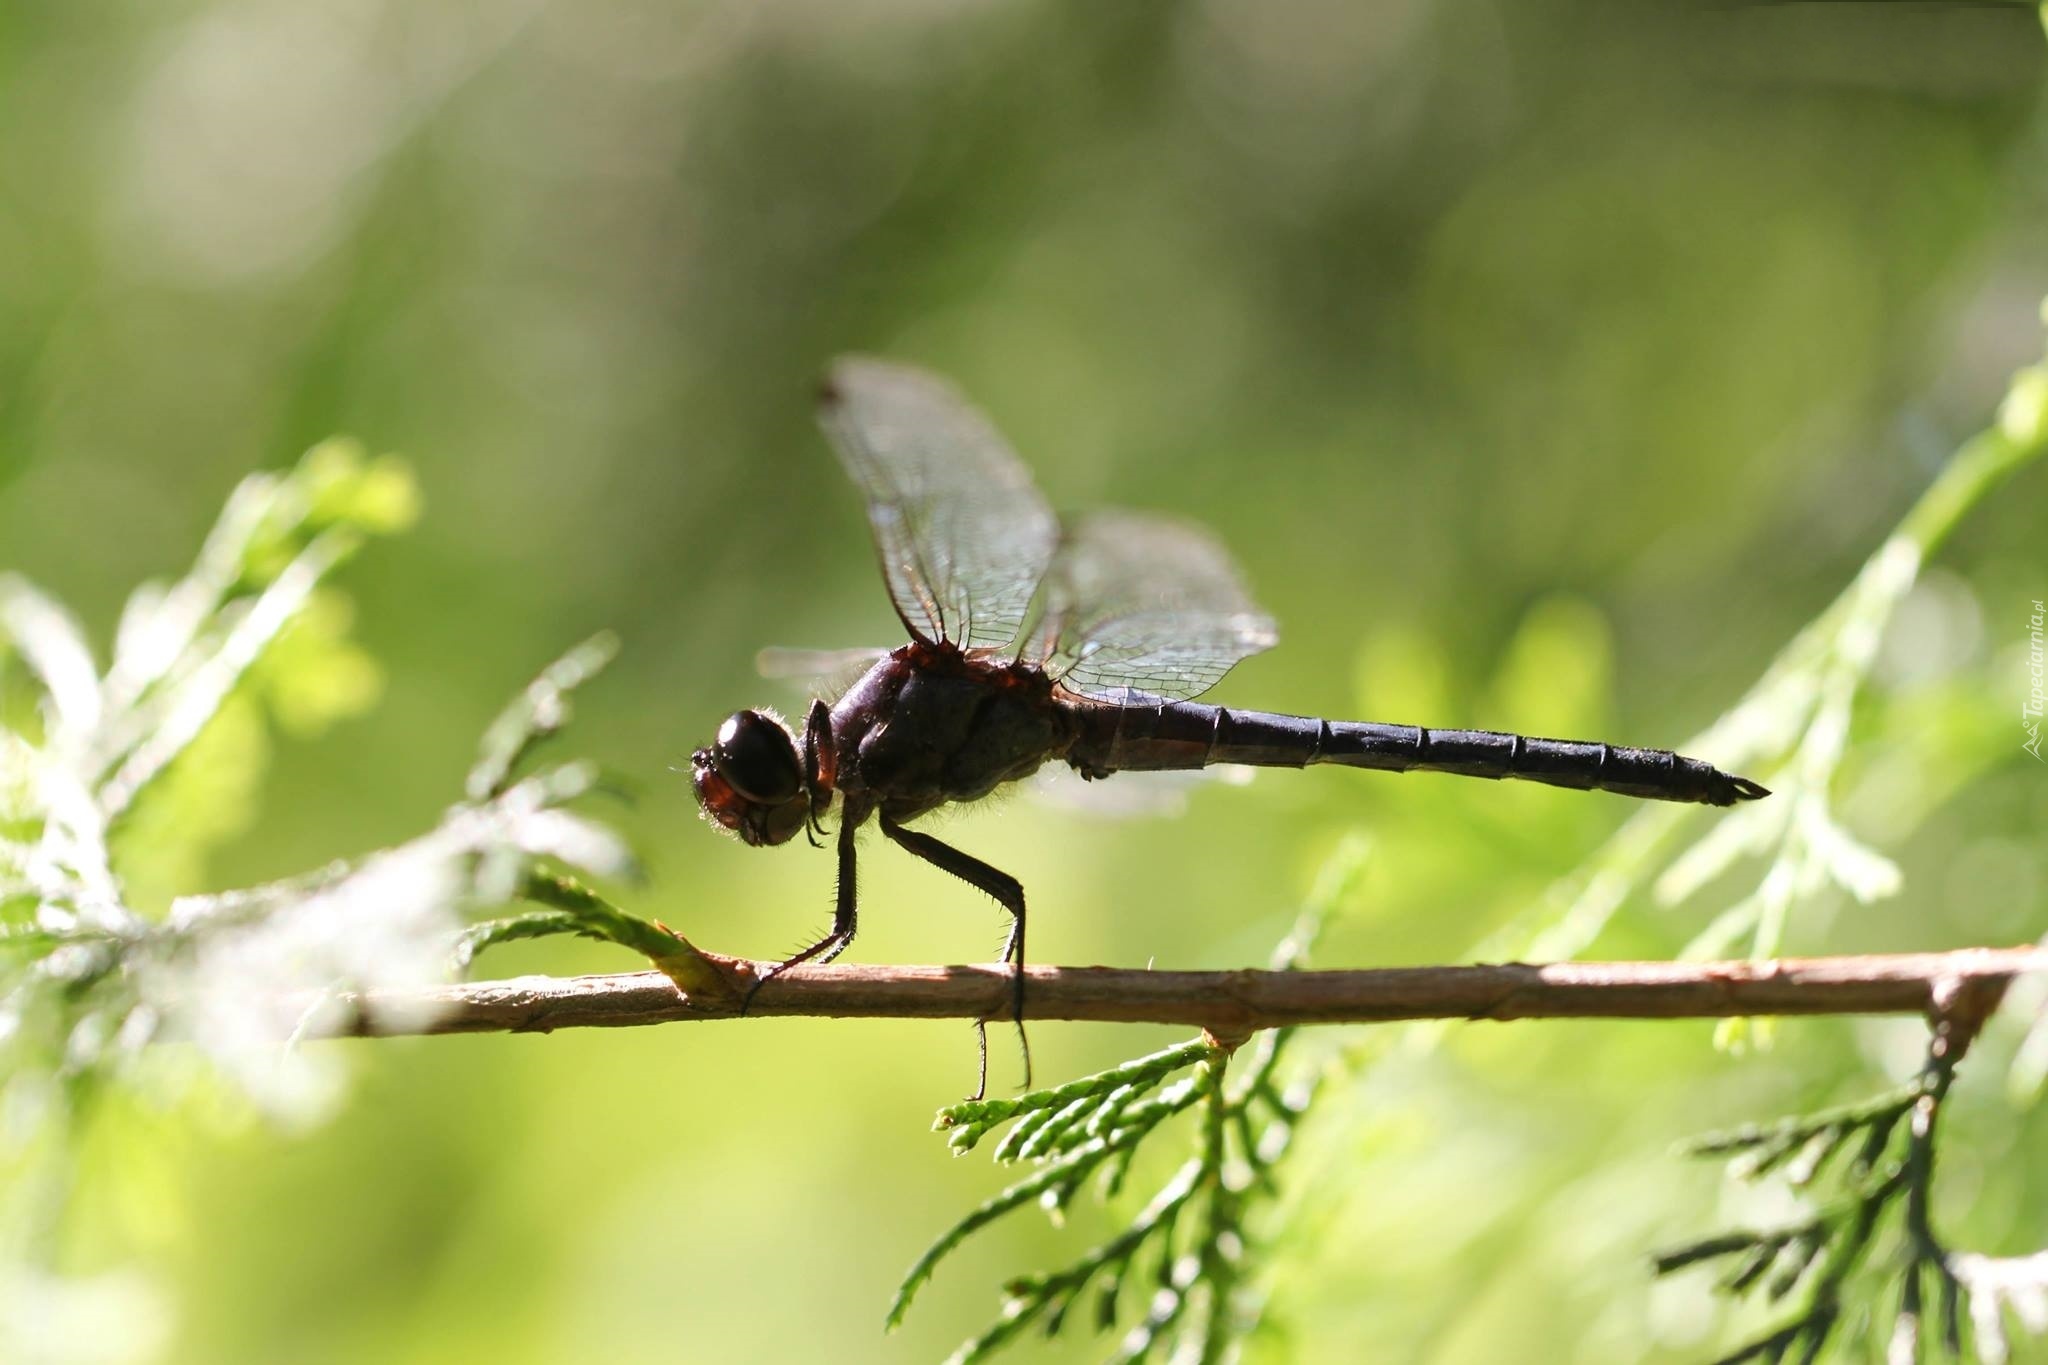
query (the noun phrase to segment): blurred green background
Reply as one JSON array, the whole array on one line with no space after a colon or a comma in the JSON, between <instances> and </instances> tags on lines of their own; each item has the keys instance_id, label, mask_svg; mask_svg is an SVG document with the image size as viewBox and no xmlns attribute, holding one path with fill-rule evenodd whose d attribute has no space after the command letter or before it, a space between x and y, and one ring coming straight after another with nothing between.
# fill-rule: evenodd
<instances>
[{"instance_id":1,"label":"blurred green background","mask_svg":"<svg viewBox=\"0 0 2048 1365\"><path fill-rule=\"evenodd\" d=\"M757 647L896 642L856 499L809 422L813 377L840 350L880 351L950 373L1009 433L1057 507L1135 504L1205 520L1234 548L1284 642L1231 675L1218 698L1290 712L1512 727L1673 746L1712 720L1843 583L2038 347L2048 263L2040 21L2023 6L1183 5L269 3L14 4L0 18L0 558L76 605L102 640L132 583L182 567L235 478L343 431L417 465L427 514L344 576L385 691L376 709L316 736L280 738L262 793L223 796L234 836L186 889L238 885L407 837L454 798L481 726L539 664L601 625L627 641L567 740L639 786L621 821L651 873L623 899L716 950L771 956L811 939L829 916L831 859L714 838L674 769L730 709L802 698L751 673ZM972 1082L972 1035L937 1025L760 1021L740 1025L346 1045L358 1082L338 1117L307 1132L139 1116L107 1139L73 1232L82 1265L139 1266L169 1286L174 1361L931 1360L986 1321L1002 1276L1051 1261L1087 1233L1018 1220L946 1267L897 1337L878 1327L900 1269L1000 1177L923 1132L931 1111ZM1913 1055L1913 1027L1791 1024L1763 1056L1717 1054L1706 1025L1529 1025L1475 1031L1329 1105L1315 1229L1283 1264L1260 1359L1701 1359L1725 1314L1700 1278L1651 1286L1645 1252L1702 1231L1728 1195L1666 1151L1689 1132L1869 1088ZM1364 904L1331 935L1326 966L1455 956L1575 866L1627 812L1614 798L1320 771L1201 792L1182 819L1111 824L1019 801L950 819L945 836L1023 878L1038 962L1232 966L1264 960L1328 850L1361 829L1380 850ZM1908 875L1897 900L1794 920L1793 951L1923 948L2037 938L2048 893L2048 782L2017 749L2026 602L2048 590L2040 471L1976 513L1901 618L1866 714L1911 731L1913 690L1940 683L1983 772L1920 822L1876 790L1844 810ZM862 961L985 960L1001 939L991 905L879 844L864 862ZM1993 1106L1950 1166L1951 1215L1985 1250L2027 1250L2048 1215L2048 1172L2000 1160L2042 1135ZM1034 1033L1041 1079L1074 1074L1171 1039L1147 1030L1043 1026ZM1718 907L1626 911L1598 954L1670 954ZM619 952L550 942L496 952L485 973L626 969Z\"/></svg>"}]
</instances>

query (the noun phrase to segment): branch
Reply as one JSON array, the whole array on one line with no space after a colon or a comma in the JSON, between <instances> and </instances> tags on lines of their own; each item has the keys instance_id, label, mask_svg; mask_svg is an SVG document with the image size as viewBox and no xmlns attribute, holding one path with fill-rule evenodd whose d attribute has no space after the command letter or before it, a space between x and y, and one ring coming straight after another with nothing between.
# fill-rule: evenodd
<instances>
[{"instance_id":1,"label":"branch","mask_svg":"<svg viewBox=\"0 0 2048 1365\"><path fill-rule=\"evenodd\" d=\"M1507 964L1326 971L1155 971L1092 967L1038 967L1028 970L1030 1019L1192 1025L1229 1039L1276 1026L1430 1019L1613 1018L1657 1019L1900 1013L1943 1014L1964 986L1973 997L1994 999L2014 976L2048 969L2048 950L2032 947L1764 961ZM551 1031L571 1027L619 1027L737 1017L745 985L771 964L702 955L725 975L728 991L685 993L658 971L559 978L536 977L341 996L342 1012L322 1033L339 1036ZM851 966L791 970L762 989L747 1013L752 1016L1003 1019L1009 1010L1009 973L1001 966Z\"/></svg>"}]
</instances>

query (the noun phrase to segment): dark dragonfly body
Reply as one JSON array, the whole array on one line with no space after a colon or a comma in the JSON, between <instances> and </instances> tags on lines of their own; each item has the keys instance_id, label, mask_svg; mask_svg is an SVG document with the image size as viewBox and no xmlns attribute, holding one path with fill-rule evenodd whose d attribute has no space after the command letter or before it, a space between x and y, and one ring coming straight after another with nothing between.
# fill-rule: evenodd
<instances>
[{"instance_id":1,"label":"dark dragonfly body","mask_svg":"<svg viewBox=\"0 0 2048 1365\"><path fill-rule=\"evenodd\" d=\"M1041 669L1019 663L975 660L950 647L911 644L884 657L830 709L838 794L848 802L869 802L890 819L910 820L944 804L979 800L1002 784L1031 776L1046 761L1064 760L1085 778L1102 779L1119 772L1189 770L1218 764L1295 768L1324 763L1393 772L1422 771L1498 779L1515 778L1575 789L1605 791L1641 798L1724 805L1763 794L1754 784L1672 752L1501 733L1321 719L1184 702L1118 704L1063 696Z\"/></svg>"},{"instance_id":2,"label":"dark dragonfly body","mask_svg":"<svg viewBox=\"0 0 2048 1365\"><path fill-rule=\"evenodd\" d=\"M1493 779L1514 778L1580 790L1598 790L1635 797L1724 806L1768 794L1756 784L1670 751L1619 747L1600 742L1565 741L1500 732L1432 728L1371 722L1344 722L1183 702L1115 707L1092 705L1077 708L1080 735L1065 757L1086 777L1102 777L1118 771L1192 769L1217 764L1299 768L1322 763L1392 772L1434 772Z\"/></svg>"},{"instance_id":3,"label":"dark dragonfly body","mask_svg":"<svg viewBox=\"0 0 2048 1365\"><path fill-rule=\"evenodd\" d=\"M830 710L838 794L851 807L871 803L884 818L907 821L947 803L981 800L1002 784L1031 776L1046 760L1063 756L1077 734L1072 708L1060 700L1050 679L1035 667L973 659L951 645L914 643L881 658Z\"/></svg>"},{"instance_id":4,"label":"dark dragonfly body","mask_svg":"<svg viewBox=\"0 0 2048 1365\"><path fill-rule=\"evenodd\" d=\"M1127 771L1191 770L1217 764L1299 768L1315 764L1525 780L1636 797L1724 806L1768 795L1760 785L1672 752L1490 732L1333 720L1216 707L1194 701L1238 661L1275 643L1274 624L1249 601L1223 548L1195 527L1134 513L1100 514L1062 530L999 434L943 381L906 367L859 359L839 361L825 385L821 422L865 498L886 582L912 643L880 655L836 701L814 700L799 733L759 710L736 712L693 758L693 784L707 817L751 844L778 845L805 831L816 843L825 816L838 805L838 890L832 932L761 976L754 989L804 961L828 961L852 941L857 925L855 832L872 817L892 842L993 896L1013 917L1004 960L1016 967L1011 1011L1021 1027L1024 1009L1025 900L1018 880L906 824L945 804L971 802L1060 760L1092 780Z\"/></svg>"}]
</instances>

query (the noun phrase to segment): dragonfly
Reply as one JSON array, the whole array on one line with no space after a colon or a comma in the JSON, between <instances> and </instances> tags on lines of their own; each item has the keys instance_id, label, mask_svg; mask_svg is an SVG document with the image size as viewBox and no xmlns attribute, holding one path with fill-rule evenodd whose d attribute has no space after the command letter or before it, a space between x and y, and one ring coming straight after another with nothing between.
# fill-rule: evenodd
<instances>
[{"instance_id":1,"label":"dragonfly","mask_svg":"<svg viewBox=\"0 0 2048 1365\"><path fill-rule=\"evenodd\" d=\"M1236 663L1277 643L1275 622L1254 604L1225 548L1202 528L1157 514L1105 510L1062 525L995 426L942 377L875 357L844 357L831 365L820 394L819 423L864 500L882 575L909 643L869 654L865 672L834 699L814 697L799 728L765 708L735 711L692 759L693 788L707 819L751 846L780 846L802 832L818 847L836 803L836 903L829 933L757 977L746 998L797 965L830 962L854 941L858 920L856 833L872 819L891 843L992 897L1010 918L1003 956L1030 1085L1025 1019L1026 898L1020 880L910 824L944 806L975 802L1051 763L1066 762L1085 779L1228 764L1299 769L1314 764L1528 781L1637 798L1727 806L1769 795L1762 785L1671 751L1498 732L1295 716L1198 702ZM982 1086L987 1087L986 1021L979 1022Z\"/></svg>"}]
</instances>

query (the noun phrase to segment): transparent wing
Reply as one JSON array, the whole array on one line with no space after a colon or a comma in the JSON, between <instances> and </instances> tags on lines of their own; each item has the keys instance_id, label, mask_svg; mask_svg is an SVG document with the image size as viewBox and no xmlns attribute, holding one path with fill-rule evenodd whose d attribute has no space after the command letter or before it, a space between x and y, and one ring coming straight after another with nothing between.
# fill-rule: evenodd
<instances>
[{"instance_id":1,"label":"transparent wing","mask_svg":"<svg viewBox=\"0 0 2048 1365\"><path fill-rule=\"evenodd\" d=\"M924 642L950 641L964 648L1001 648L1015 639L1059 538L1057 522L1020 462L991 424L946 382L922 371L878 360L842 357L830 369L821 404L820 422L863 495L889 592L907 629Z\"/></svg>"},{"instance_id":2,"label":"transparent wing","mask_svg":"<svg viewBox=\"0 0 2048 1365\"><path fill-rule=\"evenodd\" d=\"M1129 512L1102 512L1074 526L1046 577L1046 617L1034 633L1036 656L1068 690L1103 701L1190 699L1208 690L1237 662L1276 643L1275 623L1253 604L1224 548L1204 529L1165 518Z\"/></svg>"},{"instance_id":3,"label":"transparent wing","mask_svg":"<svg viewBox=\"0 0 2048 1365\"><path fill-rule=\"evenodd\" d=\"M1240 765L1215 764L1201 769L1121 772L1111 780L1087 781L1064 763L1048 763L1023 784L1027 795L1043 806L1107 820L1174 817L1184 813L1193 795L1204 787L1249 785L1257 770Z\"/></svg>"},{"instance_id":4,"label":"transparent wing","mask_svg":"<svg viewBox=\"0 0 2048 1365\"><path fill-rule=\"evenodd\" d=\"M805 682L832 679L865 671L892 651L889 646L834 649L812 649L796 647L770 646L757 651L755 660L757 673L766 680Z\"/></svg>"},{"instance_id":5,"label":"transparent wing","mask_svg":"<svg viewBox=\"0 0 2048 1365\"><path fill-rule=\"evenodd\" d=\"M786 685L806 705L813 697L835 704L877 662L892 651L885 649L859 649L825 650L770 646L756 653L756 668L761 678Z\"/></svg>"}]
</instances>

